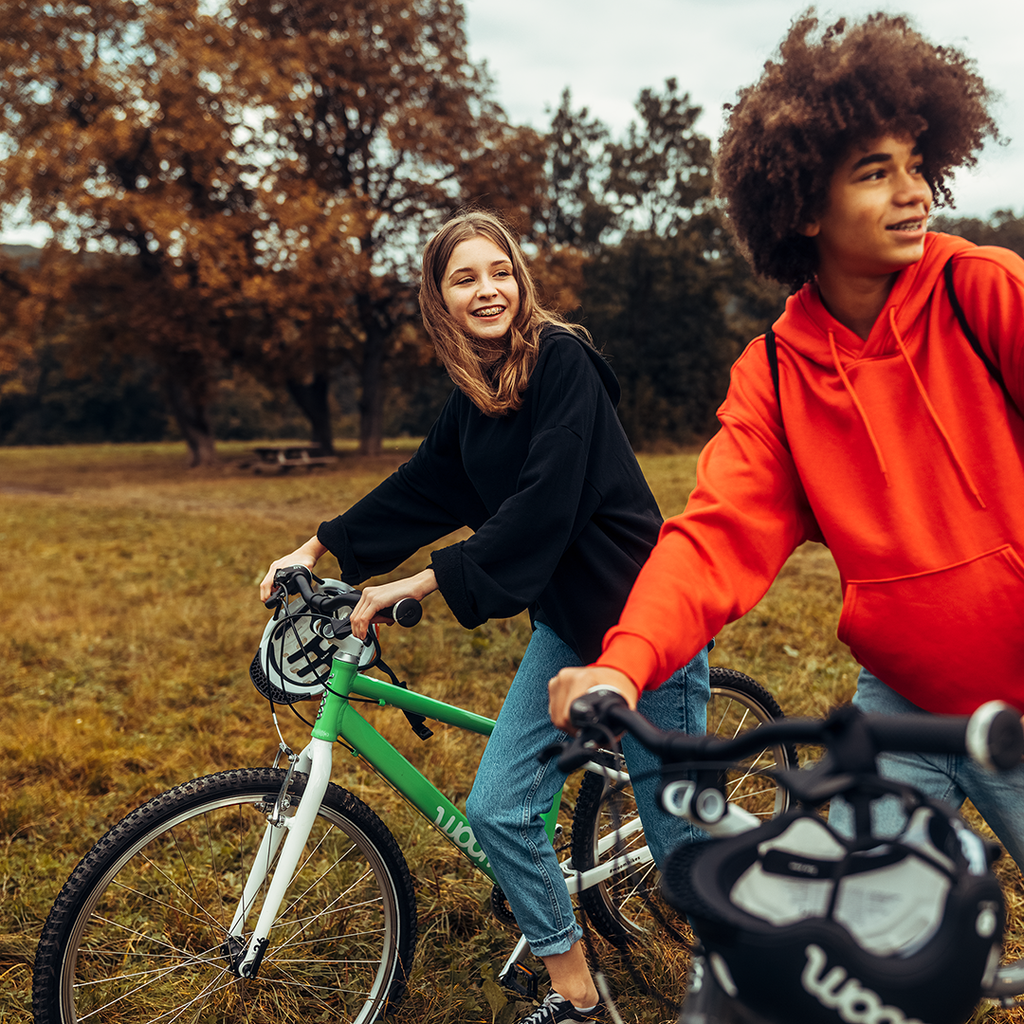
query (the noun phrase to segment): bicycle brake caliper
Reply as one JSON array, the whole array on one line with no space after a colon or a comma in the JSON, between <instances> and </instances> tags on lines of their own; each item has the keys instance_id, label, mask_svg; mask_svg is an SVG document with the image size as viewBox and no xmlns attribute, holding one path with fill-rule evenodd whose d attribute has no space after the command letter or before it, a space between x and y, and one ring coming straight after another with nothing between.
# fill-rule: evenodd
<instances>
[{"instance_id":1,"label":"bicycle brake caliper","mask_svg":"<svg viewBox=\"0 0 1024 1024\"><path fill-rule=\"evenodd\" d=\"M291 806L291 800L288 794L289 788L299 756L292 751L287 745L281 742L273 767L278 768L282 753L288 758L289 765L281 787L272 809L268 816L268 823L275 827L282 827L284 823L284 814Z\"/></svg>"}]
</instances>

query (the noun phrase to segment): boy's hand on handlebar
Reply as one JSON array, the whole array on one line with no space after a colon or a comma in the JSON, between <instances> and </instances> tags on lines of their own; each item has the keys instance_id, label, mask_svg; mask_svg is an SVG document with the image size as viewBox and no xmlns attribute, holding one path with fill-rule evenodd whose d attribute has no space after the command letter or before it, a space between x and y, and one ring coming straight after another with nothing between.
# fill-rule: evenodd
<instances>
[{"instance_id":1,"label":"boy's hand on handlebar","mask_svg":"<svg viewBox=\"0 0 1024 1024\"><path fill-rule=\"evenodd\" d=\"M297 565L302 565L312 570L319 559L328 550L315 536L290 554L273 562L260 584L260 598L264 603L269 599L274 588L274 573L279 569Z\"/></svg>"},{"instance_id":2,"label":"boy's hand on handlebar","mask_svg":"<svg viewBox=\"0 0 1024 1024\"><path fill-rule=\"evenodd\" d=\"M387 616L378 617L377 613L382 609L389 609L404 598L414 598L420 601L428 595L438 589L434 571L428 568L415 576L377 586L365 587L358 603L353 610L349 620L354 635L365 640L369 626L374 622L391 624L392 619Z\"/></svg>"},{"instance_id":3,"label":"boy's hand on handlebar","mask_svg":"<svg viewBox=\"0 0 1024 1024\"><path fill-rule=\"evenodd\" d=\"M569 711L574 700L593 688L599 686L612 688L620 692L630 708L635 710L639 694L637 687L628 676L616 669L598 666L581 668L564 668L549 683L549 708L552 721L557 728L570 732L574 732L569 719Z\"/></svg>"}]
</instances>

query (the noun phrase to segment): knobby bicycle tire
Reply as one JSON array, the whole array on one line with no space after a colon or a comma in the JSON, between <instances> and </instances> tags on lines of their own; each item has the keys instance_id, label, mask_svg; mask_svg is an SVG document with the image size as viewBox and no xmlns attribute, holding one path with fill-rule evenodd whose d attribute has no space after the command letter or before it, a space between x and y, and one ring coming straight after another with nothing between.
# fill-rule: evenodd
<instances>
[{"instance_id":1,"label":"knobby bicycle tire","mask_svg":"<svg viewBox=\"0 0 1024 1024\"><path fill-rule=\"evenodd\" d=\"M614 943L643 939L659 929L657 914L674 919L674 913L660 900L659 873L653 863L647 863L581 892L578 901L597 931ZM600 774L585 772L574 809L571 851L573 864L583 872L598 864L598 844L601 838L639 819L631 786L611 788ZM710 671L711 695L707 711L707 734L726 738L784 716L775 698L751 677L732 669L713 667ZM788 808L788 794L765 773L770 769L794 767L797 763L797 751L792 744L770 747L738 764L728 772L727 793L730 800L761 817L773 817ZM630 832L604 855L605 859L645 846L643 830Z\"/></svg>"},{"instance_id":2,"label":"knobby bicycle tire","mask_svg":"<svg viewBox=\"0 0 1024 1024\"><path fill-rule=\"evenodd\" d=\"M36 1024L145 1024L157 1021L208 1021L283 1022L321 1019L370 1024L402 998L413 958L417 929L415 895L409 870L394 837L369 808L341 786L329 785L304 853L270 934L268 947L256 979L240 979L229 970L226 932L286 772L264 768L228 771L185 783L149 801L114 826L81 861L61 890L44 927L37 952L33 982L33 1010ZM294 805L305 789L306 777L296 774L288 790ZM262 892L246 922L245 941L258 916Z\"/></svg>"}]
</instances>

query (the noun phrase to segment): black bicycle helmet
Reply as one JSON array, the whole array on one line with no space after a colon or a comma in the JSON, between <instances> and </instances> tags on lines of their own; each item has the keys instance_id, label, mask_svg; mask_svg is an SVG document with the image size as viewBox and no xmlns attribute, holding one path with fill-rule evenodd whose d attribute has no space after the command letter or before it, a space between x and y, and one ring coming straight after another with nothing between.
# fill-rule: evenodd
<instances>
[{"instance_id":1,"label":"black bicycle helmet","mask_svg":"<svg viewBox=\"0 0 1024 1024\"><path fill-rule=\"evenodd\" d=\"M250 679L260 694L277 704L290 704L319 697L323 692L332 667L333 657L338 640L325 638L316 631L315 624L325 617L309 611L302 596L296 595L275 613L265 628L259 647L250 665ZM313 593L351 593L354 589L341 581L329 579L318 581L314 578ZM360 669L369 664L375 657L375 648L372 644L364 646L359 661ZM348 609L339 609L335 614L342 617ZM376 627L371 626L375 636Z\"/></svg>"},{"instance_id":2,"label":"black bicycle helmet","mask_svg":"<svg viewBox=\"0 0 1024 1024\"><path fill-rule=\"evenodd\" d=\"M1001 889L990 871L987 845L945 807L928 801L914 810L902 835L865 850L855 850L821 818L804 810L793 811L741 836L684 846L671 855L662 877L666 900L688 915L706 955L706 964L723 990L771 1022L810 1024L964 1024L980 998L983 983L999 963L1004 917Z\"/></svg>"}]
</instances>

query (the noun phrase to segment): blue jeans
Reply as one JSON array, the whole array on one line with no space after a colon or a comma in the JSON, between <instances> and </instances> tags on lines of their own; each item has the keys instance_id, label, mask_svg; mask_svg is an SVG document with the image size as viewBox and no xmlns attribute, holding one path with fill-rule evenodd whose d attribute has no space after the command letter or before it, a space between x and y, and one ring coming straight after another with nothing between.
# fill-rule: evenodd
<instances>
[{"instance_id":1,"label":"blue jeans","mask_svg":"<svg viewBox=\"0 0 1024 1024\"><path fill-rule=\"evenodd\" d=\"M548 714L548 682L561 668L581 665L579 657L548 626L537 624L484 752L466 808L467 817L534 955L545 956L566 952L582 935L553 847L547 837L541 815L548 811L567 778L553 760L541 765L537 757L545 747L567 735L553 727ZM638 709L662 727L703 733L709 689L707 655L703 651L688 665L674 674L659 689L644 695ZM647 838L656 859L692 837L693 826L666 813L655 804L659 761L633 740L623 744Z\"/></svg>"},{"instance_id":2,"label":"blue jeans","mask_svg":"<svg viewBox=\"0 0 1024 1024\"><path fill-rule=\"evenodd\" d=\"M987 771L966 755L912 754L881 754L878 759L880 775L914 786L929 797L942 801L958 809L966 799L970 800L1020 868L1024 871L1024 765L999 773ZM853 704L863 712L893 715L927 713L890 688L867 670L861 669ZM907 819L896 796L888 796L874 802L872 809L873 833L881 838L893 837L901 831ZM852 811L846 801L832 800L829 819L841 834L851 835L853 831Z\"/></svg>"}]
</instances>

